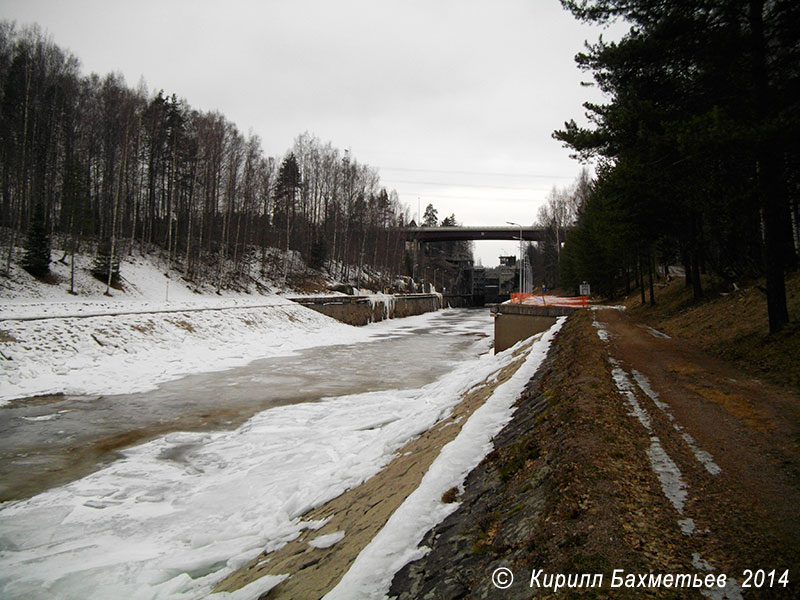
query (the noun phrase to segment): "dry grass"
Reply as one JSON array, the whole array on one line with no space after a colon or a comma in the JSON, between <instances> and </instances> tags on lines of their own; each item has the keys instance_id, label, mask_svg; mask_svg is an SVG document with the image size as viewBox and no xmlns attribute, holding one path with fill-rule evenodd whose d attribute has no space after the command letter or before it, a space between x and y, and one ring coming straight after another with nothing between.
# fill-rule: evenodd
<instances>
[{"instance_id":1,"label":"dry grass","mask_svg":"<svg viewBox=\"0 0 800 600\"><path fill-rule=\"evenodd\" d=\"M0 330L0 342L7 343L15 343L19 341L10 333L4 330Z\"/></svg>"},{"instance_id":2,"label":"dry grass","mask_svg":"<svg viewBox=\"0 0 800 600\"><path fill-rule=\"evenodd\" d=\"M148 334L153 332L155 328L153 321L147 321L147 322L136 324L131 324L131 329L143 334Z\"/></svg>"},{"instance_id":3,"label":"dry grass","mask_svg":"<svg viewBox=\"0 0 800 600\"><path fill-rule=\"evenodd\" d=\"M458 494L458 490L455 486L446 491L443 495L441 499L442 503L449 504L457 501Z\"/></svg>"},{"instance_id":4,"label":"dry grass","mask_svg":"<svg viewBox=\"0 0 800 600\"><path fill-rule=\"evenodd\" d=\"M190 333L194 333L195 329L192 324L191 324L185 320L178 320L176 321L171 321L174 325L180 328L184 329Z\"/></svg>"},{"instance_id":5,"label":"dry grass","mask_svg":"<svg viewBox=\"0 0 800 600\"><path fill-rule=\"evenodd\" d=\"M780 385L800 389L800 275L795 274L786 279L787 297L791 322L782 332L769 335L765 294L753 282L737 291L723 295L716 293L700 303L693 302L691 293L680 279L656 288L656 307L642 306L637 293L626 301L630 313L675 337L683 338L706 351L734 363L746 373Z\"/></svg>"}]
</instances>

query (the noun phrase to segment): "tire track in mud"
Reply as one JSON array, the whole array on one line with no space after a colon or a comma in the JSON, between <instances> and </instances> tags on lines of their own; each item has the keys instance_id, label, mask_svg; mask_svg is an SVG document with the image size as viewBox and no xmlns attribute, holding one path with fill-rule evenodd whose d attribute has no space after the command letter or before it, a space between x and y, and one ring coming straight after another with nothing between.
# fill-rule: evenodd
<instances>
[{"instance_id":1,"label":"tire track in mud","mask_svg":"<svg viewBox=\"0 0 800 600\"><path fill-rule=\"evenodd\" d=\"M744 569L783 570L790 565L797 543L787 541L786 514L794 513L792 529L797 530L797 453L792 451L797 428L796 412L785 406L788 394L756 381L739 381L720 363L651 328L637 324L614 309L597 312L593 323L604 346L617 388L652 440L648 455L663 492L677 511L682 535L693 538L686 546L692 550L692 565L700 571L728 573L726 588L702 591L706 597L734 600L753 595L783 593L787 590L743 590L740 586ZM777 447L774 442L794 427L795 433ZM761 547L760 557L753 556L751 544ZM795 486L793 506L789 486ZM777 470L774 458L781 455ZM648 369L656 383L644 373ZM700 443L693 433L705 440ZM746 528L748 537L740 534Z\"/></svg>"}]
</instances>

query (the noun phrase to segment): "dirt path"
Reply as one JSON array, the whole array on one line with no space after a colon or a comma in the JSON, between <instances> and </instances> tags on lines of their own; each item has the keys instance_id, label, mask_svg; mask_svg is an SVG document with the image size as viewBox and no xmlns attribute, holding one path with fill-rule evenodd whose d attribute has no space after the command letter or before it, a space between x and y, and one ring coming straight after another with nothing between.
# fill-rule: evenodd
<instances>
[{"instance_id":1,"label":"dirt path","mask_svg":"<svg viewBox=\"0 0 800 600\"><path fill-rule=\"evenodd\" d=\"M800 421L796 394L746 378L723 363L633 321L627 314L610 309L574 313L560 332L507 427L495 439L495 450L467 478L460 508L427 534L422 543L432 548L425 557L404 567L394 578L390 595L401 600L483 598L526 600L533 598L712 598L718 600L800 598ZM726 576L726 587L635 586L611 589L612 573L619 569L633 577L653 575ZM552 577L557 576L602 575L601 585L554 592ZM773 575L773 585L760 580L761 588L745 587L747 569ZM498 590L493 578L498 569L507 569L504 589ZM788 569L788 583L785 588L777 581ZM552 579L534 580L537 569Z\"/></svg>"},{"instance_id":2,"label":"dirt path","mask_svg":"<svg viewBox=\"0 0 800 600\"><path fill-rule=\"evenodd\" d=\"M611 335L606 343L608 355L629 378L639 403L651 418L652 431L679 470L686 485L685 518L693 519L701 553L705 560L729 573L740 573L746 568L771 570L795 564L800 556L800 400L795 393L746 377L725 363L638 323L616 309L596 312L595 321Z\"/></svg>"},{"instance_id":3,"label":"dirt path","mask_svg":"<svg viewBox=\"0 0 800 600\"><path fill-rule=\"evenodd\" d=\"M269 592L268 599L319 599L336 585L364 547L370 542L408 495L415 490L444 445L455 438L472 413L487 400L498 386L510 379L523 363L530 348L530 343L517 351L513 361L466 394L450 416L399 450L395 459L380 472L362 484L303 516L303 520L323 525L307 529L301 536L274 552L265 552L221 582L214 591L231 592L241 588L266 575L290 575L287 579ZM330 547L314 547L313 541L322 536L337 536L325 539L334 540Z\"/></svg>"}]
</instances>

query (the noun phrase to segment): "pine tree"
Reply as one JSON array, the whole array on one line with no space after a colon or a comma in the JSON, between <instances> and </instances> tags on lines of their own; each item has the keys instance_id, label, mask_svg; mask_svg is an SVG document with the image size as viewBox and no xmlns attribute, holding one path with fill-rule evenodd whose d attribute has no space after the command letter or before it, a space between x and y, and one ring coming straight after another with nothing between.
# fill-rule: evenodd
<instances>
[{"instance_id":1,"label":"pine tree","mask_svg":"<svg viewBox=\"0 0 800 600\"><path fill-rule=\"evenodd\" d=\"M726 0L652 2L648 0L562 0L562 4L583 21L603 23L623 18L632 28L619 42L592 44L575 58L582 69L593 72L595 80L610 102L603 105L585 103L593 127L584 128L571 121L554 134L581 158L597 157L608 172L603 207L625 232L617 237L624 251L614 253L618 272L650 273L658 244L666 242L679 248L696 300L703 296L699 273L708 268L725 279L765 275L770 333L776 332L789 323L784 274L796 266L798 258L792 242L790 197L798 197L790 165L798 153L800 103L798 99L800 6L797 2L756 0L733 2Z\"/></svg>"},{"instance_id":2,"label":"pine tree","mask_svg":"<svg viewBox=\"0 0 800 600\"><path fill-rule=\"evenodd\" d=\"M426 208L423 217L422 227L434 227L438 226L438 212L431 203Z\"/></svg>"},{"instance_id":3,"label":"pine tree","mask_svg":"<svg viewBox=\"0 0 800 600\"><path fill-rule=\"evenodd\" d=\"M291 233L294 222L297 195L302 185L302 180L298 164L294 153L290 153L284 160L279 170L276 189L276 200L283 205L286 231L285 251L286 255L283 279L283 286L285 287L288 275L290 262L289 254Z\"/></svg>"},{"instance_id":4,"label":"pine tree","mask_svg":"<svg viewBox=\"0 0 800 600\"><path fill-rule=\"evenodd\" d=\"M44 277L50 272L49 265L51 261L51 242L46 223L44 208L42 202L36 204L34 212L32 216L25 245L25 253L22 262L23 268L36 277Z\"/></svg>"}]
</instances>

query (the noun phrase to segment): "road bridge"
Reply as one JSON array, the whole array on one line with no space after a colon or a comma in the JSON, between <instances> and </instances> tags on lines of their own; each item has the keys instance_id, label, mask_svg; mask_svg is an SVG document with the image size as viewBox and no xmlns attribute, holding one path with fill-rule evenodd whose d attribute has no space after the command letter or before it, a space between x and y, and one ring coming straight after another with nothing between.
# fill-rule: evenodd
<instances>
[{"instance_id":1,"label":"road bridge","mask_svg":"<svg viewBox=\"0 0 800 600\"><path fill-rule=\"evenodd\" d=\"M455 227L403 227L402 232L408 241L426 242L498 240L519 240L521 234L524 241L544 241L546 233L546 228L532 226L528 227L508 226L459 226Z\"/></svg>"}]
</instances>

